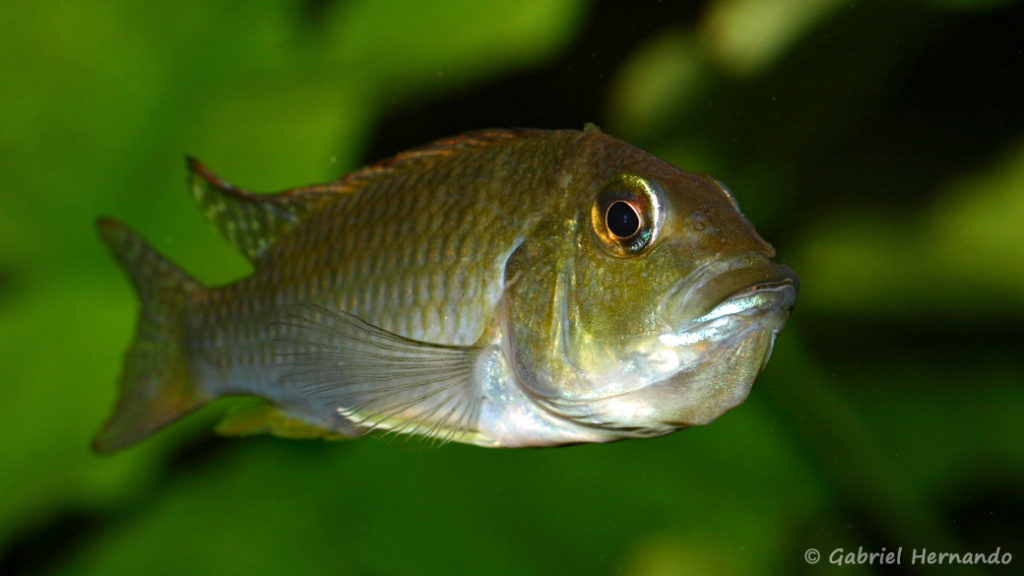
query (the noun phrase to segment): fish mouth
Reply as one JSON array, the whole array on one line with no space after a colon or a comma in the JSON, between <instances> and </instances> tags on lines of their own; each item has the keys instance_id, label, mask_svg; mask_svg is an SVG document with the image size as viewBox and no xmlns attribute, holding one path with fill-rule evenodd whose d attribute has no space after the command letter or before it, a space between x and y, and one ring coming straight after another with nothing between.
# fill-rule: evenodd
<instances>
[{"instance_id":1,"label":"fish mouth","mask_svg":"<svg viewBox=\"0 0 1024 576\"><path fill-rule=\"evenodd\" d=\"M681 286L666 299L662 312L666 320L688 318L671 333L661 336L664 344L702 340L702 328L730 317L750 317L778 311L788 311L793 307L799 286L799 278L791 268L758 255L752 255L727 261L718 261L705 264L695 272L685 288Z\"/></svg>"},{"instance_id":2,"label":"fish mouth","mask_svg":"<svg viewBox=\"0 0 1024 576\"><path fill-rule=\"evenodd\" d=\"M658 418L663 424L675 428L707 424L739 405L746 399L756 378L764 368L772 352L776 337L785 325L796 298L799 280L788 267L772 263L775 274L772 278L754 283L735 291L700 316L687 321L679 329L659 336L658 340L675 364L674 369L662 382L651 387L646 393L658 397L661 407Z\"/></svg>"},{"instance_id":3,"label":"fish mouth","mask_svg":"<svg viewBox=\"0 0 1024 576\"><path fill-rule=\"evenodd\" d=\"M665 320L666 327L676 330L698 322L714 313L720 314L729 307L714 311L720 305L730 303L735 307L736 302L751 294L744 293L778 286L791 285L795 293L799 285L799 279L791 268L773 261L764 254L752 253L728 259L716 259L701 264L668 293L659 306L657 314Z\"/></svg>"},{"instance_id":4,"label":"fish mouth","mask_svg":"<svg viewBox=\"0 0 1024 576\"><path fill-rule=\"evenodd\" d=\"M673 347L690 346L702 343L720 342L724 339L731 339L737 335L728 335L730 326L737 330L756 328L763 322L758 322L759 317L781 313L788 314L794 305L798 288L798 281L795 276L777 281L759 283L740 290L723 300L708 312L687 322L681 330L661 335L659 339L663 345ZM776 331L781 330L781 324Z\"/></svg>"},{"instance_id":5,"label":"fish mouth","mask_svg":"<svg viewBox=\"0 0 1024 576\"><path fill-rule=\"evenodd\" d=\"M742 290L725 299L706 314L692 321L696 324L706 324L730 315L741 315L760 314L775 311L789 310L793 307L798 289L798 278L794 275L778 281L759 283Z\"/></svg>"}]
</instances>

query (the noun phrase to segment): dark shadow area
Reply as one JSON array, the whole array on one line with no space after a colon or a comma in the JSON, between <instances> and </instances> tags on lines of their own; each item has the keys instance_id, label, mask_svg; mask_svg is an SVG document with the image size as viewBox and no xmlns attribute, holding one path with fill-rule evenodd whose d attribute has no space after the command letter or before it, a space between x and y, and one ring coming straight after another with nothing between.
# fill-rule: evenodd
<instances>
[{"instance_id":1,"label":"dark shadow area","mask_svg":"<svg viewBox=\"0 0 1024 576\"><path fill-rule=\"evenodd\" d=\"M24 574L42 574L59 565L90 535L96 534L108 521L107 515L94 511L66 509L47 517L45 522L21 534L0 551L0 574L7 576L16 576Z\"/></svg>"},{"instance_id":2,"label":"dark shadow area","mask_svg":"<svg viewBox=\"0 0 1024 576\"><path fill-rule=\"evenodd\" d=\"M439 138L467 131L488 128L523 127L554 129L581 129L587 121L601 124L604 103L612 72L618 69L634 50L666 26L692 26L704 7L704 2L662 2L645 4L641 11L635 4L605 0L590 4L582 28L563 55L548 67L508 76L438 100L426 101L417 106L390 110L378 124L363 160L372 162Z\"/></svg>"}]
</instances>

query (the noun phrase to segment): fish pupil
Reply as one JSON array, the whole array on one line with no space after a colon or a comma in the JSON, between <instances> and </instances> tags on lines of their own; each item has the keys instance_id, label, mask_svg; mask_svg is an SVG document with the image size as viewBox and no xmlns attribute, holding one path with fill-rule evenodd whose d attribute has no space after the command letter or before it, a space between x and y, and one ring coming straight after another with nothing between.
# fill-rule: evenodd
<instances>
[{"instance_id":1,"label":"fish pupil","mask_svg":"<svg viewBox=\"0 0 1024 576\"><path fill-rule=\"evenodd\" d=\"M606 214L606 221L608 229L613 235L619 238L627 239L635 235L639 230L641 224L639 215L636 210L632 205L625 201L620 200L612 203L608 208Z\"/></svg>"}]
</instances>

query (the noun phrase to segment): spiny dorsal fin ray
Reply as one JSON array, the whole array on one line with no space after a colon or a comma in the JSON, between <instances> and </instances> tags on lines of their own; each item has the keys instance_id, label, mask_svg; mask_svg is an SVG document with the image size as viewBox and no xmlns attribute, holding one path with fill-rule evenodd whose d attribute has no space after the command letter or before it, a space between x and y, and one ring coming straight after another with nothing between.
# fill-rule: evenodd
<instances>
[{"instance_id":1,"label":"spiny dorsal fin ray","mask_svg":"<svg viewBox=\"0 0 1024 576\"><path fill-rule=\"evenodd\" d=\"M531 135L542 136L546 133L542 130L528 129L496 129L476 131L437 140L423 146L402 152L364 167L335 181L334 185L347 186L358 186L379 177L420 162L427 162L460 153L469 150L500 144L518 138L527 137Z\"/></svg>"},{"instance_id":2,"label":"spiny dorsal fin ray","mask_svg":"<svg viewBox=\"0 0 1024 576\"><path fill-rule=\"evenodd\" d=\"M296 387L329 405L336 413L362 429L414 434L442 441L457 439L467 441L474 436L482 400L476 381L476 365L484 348L439 345L411 340L369 324L351 314L317 305L305 303L297 306L277 327L285 350L278 359L284 368L283 385Z\"/></svg>"},{"instance_id":3,"label":"spiny dorsal fin ray","mask_svg":"<svg viewBox=\"0 0 1024 576\"><path fill-rule=\"evenodd\" d=\"M339 183L297 188L275 194L256 194L236 187L216 175L194 158L186 157L189 174L189 186L195 199L206 217L213 221L224 236L230 241L252 262L260 260L263 254L281 237L291 230L333 195L347 191L347 187Z\"/></svg>"}]
</instances>

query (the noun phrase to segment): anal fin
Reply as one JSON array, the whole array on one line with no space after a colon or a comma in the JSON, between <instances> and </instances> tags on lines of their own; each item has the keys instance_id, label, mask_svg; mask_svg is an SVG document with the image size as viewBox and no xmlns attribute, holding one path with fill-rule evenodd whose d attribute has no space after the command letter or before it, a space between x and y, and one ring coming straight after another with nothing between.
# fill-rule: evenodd
<instances>
[{"instance_id":1,"label":"anal fin","mask_svg":"<svg viewBox=\"0 0 1024 576\"><path fill-rule=\"evenodd\" d=\"M268 401L250 402L232 408L215 429L219 435L238 437L259 434L266 434L289 439L308 439L345 440L349 437L334 431L324 428L287 414Z\"/></svg>"}]
</instances>

